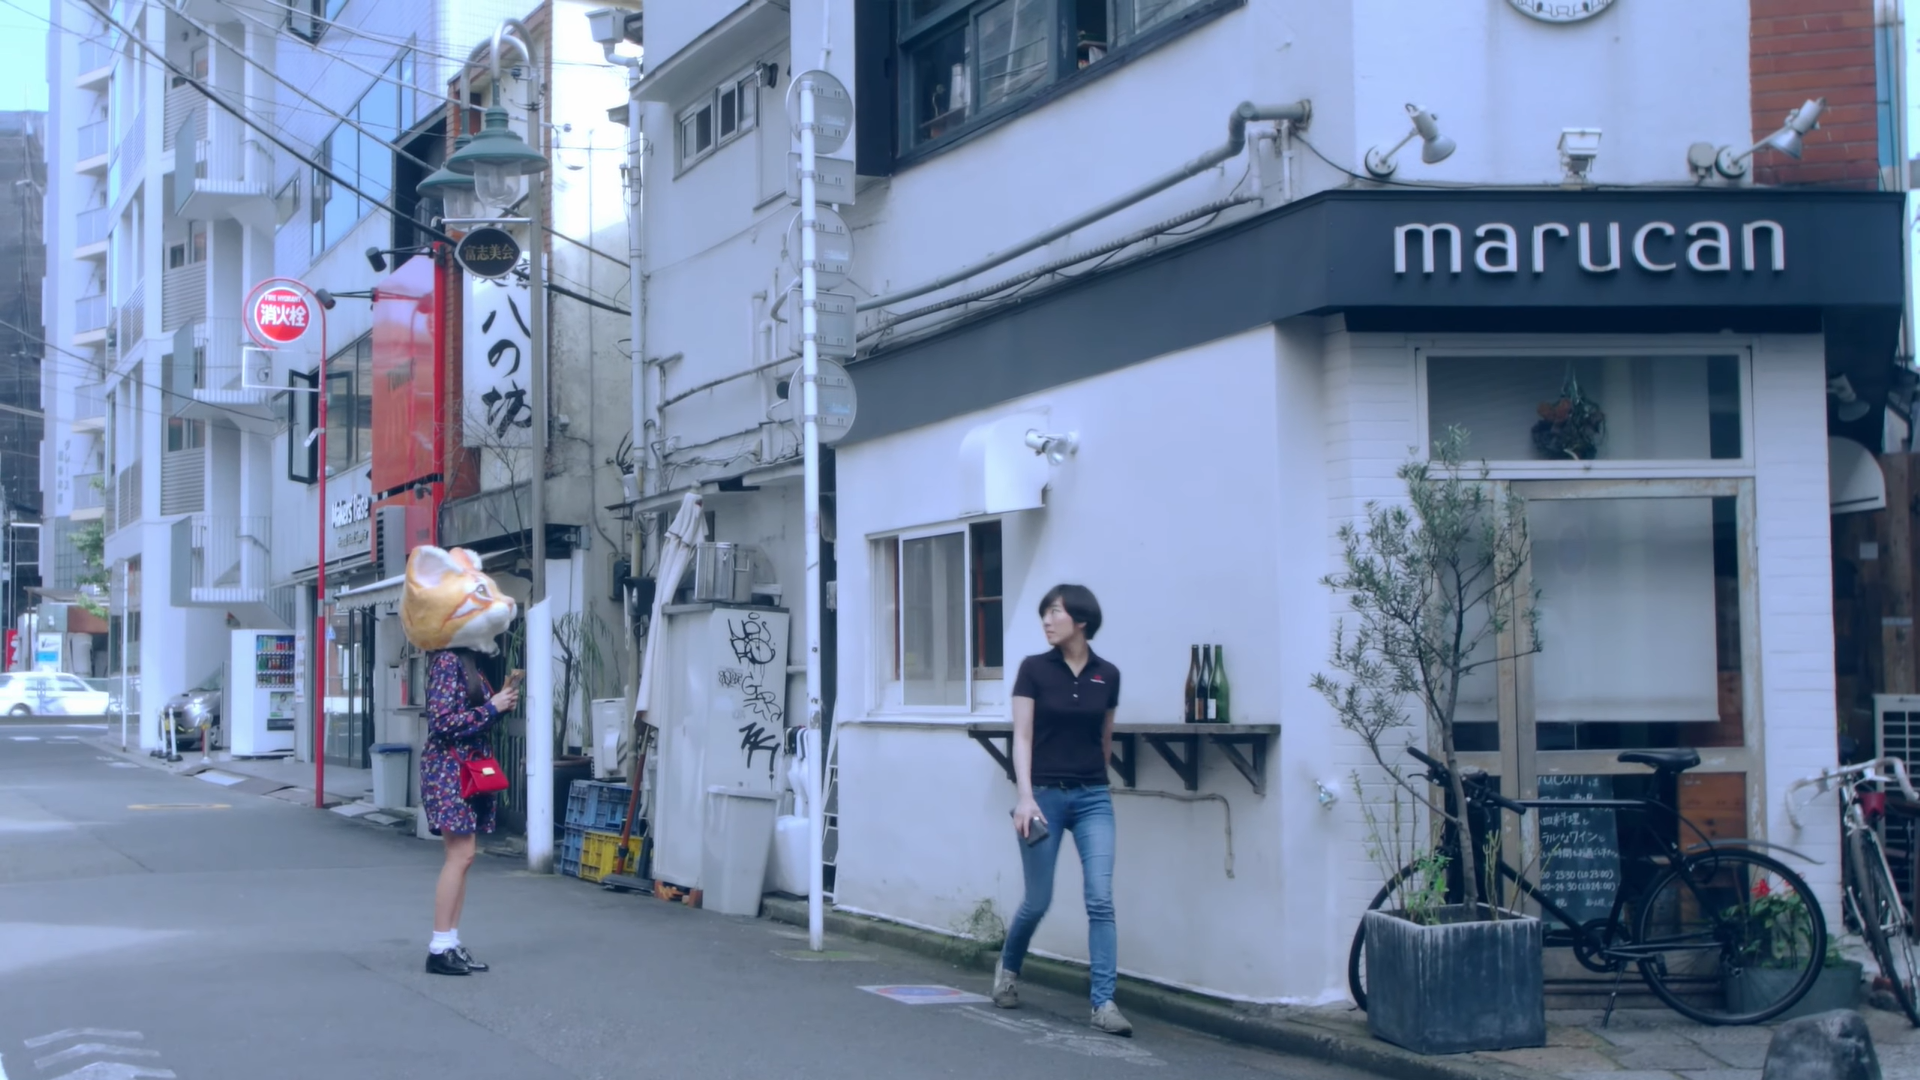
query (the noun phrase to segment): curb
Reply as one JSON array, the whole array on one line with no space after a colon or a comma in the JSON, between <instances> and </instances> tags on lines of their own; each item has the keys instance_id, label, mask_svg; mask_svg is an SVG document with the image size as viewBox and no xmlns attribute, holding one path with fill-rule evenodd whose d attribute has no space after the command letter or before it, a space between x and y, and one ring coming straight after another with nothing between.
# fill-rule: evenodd
<instances>
[{"instance_id":1,"label":"curb","mask_svg":"<svg viewBox=\"0 0 1920 1080\"><path fill-rule=\"evenodd\" d=\"M1367 1037L1359 1023L1351 1030L1320 1020L1280 1014L1286 1007L1247 1006L1121 976L1115 998L1123 1009L1210 1035L1308 1059L1360 1069L1393 1080L1558 1080L1546 1072L1465 1056L1425 1057ZM838 935L907 950L972 971L990 974L998 957L998 948L974 941L829 909L825 914L826 929ZM1021 980L1068 992L1087 994L1088 976L1085 967L1031 956L1022 967ZM765 897L763 914L771 920L804 927L808 923L806 902L771 896ZM1295 1014L1316 1010L1292 1009Z\"/></svg>"},{"instance_id":2,"label":"curb","mask_svg":"<svg viewBox=\"0 0 1920 1080\"><path fill-rule=\"evenodd\" d=\"M193 778L206 771L219 771L225 775L242 777L238 782L222 786L225 791L274 799L304 808L314 808L313 790L250 776L231 770L221 770L221 762L182 761L177 763L167 762L145 753L121 748L111 735L81 740L87 744L140 766L183 778ZM378 814L394 817L394 812L370 809L360 814L341 813L340 808L353 805L350 801L329 796L323 808L344 819L366 828L411 835L414 828L411 808L398 820L391 823L365 820Z\"/></svg>"}]
</instances>

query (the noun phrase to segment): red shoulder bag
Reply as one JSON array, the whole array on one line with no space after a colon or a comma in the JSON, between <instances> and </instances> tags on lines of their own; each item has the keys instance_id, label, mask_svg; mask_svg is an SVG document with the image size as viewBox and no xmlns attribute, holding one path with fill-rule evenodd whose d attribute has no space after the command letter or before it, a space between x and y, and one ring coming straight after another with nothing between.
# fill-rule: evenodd
<instances>
[{"instance_id":1,"label":"red shoulder bag","mask_svg":"<svg viewBox=\"0 0 1920 1080\"><path fill-rule=\"evenodd\" d=\"M460 794L463 800L507 790L510 780L505 771L494 757L490 755L461 761L459 765L459 782Z\"/></svg>"}]
</instances>

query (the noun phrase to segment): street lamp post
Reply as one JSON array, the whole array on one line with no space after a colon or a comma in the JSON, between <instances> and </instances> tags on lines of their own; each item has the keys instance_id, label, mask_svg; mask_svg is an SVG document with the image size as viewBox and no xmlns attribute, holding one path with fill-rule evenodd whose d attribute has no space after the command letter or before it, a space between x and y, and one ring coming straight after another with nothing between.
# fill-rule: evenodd
<instances>
[{"instance_id":1,"label":"street lamp post","mask_svg":"<svg viewBox=\"0 0 1920 1080\"><path fill-rule=\"evenodd\" d=\"M519 19L506 19L492 36L491 69L494 104L485 111L482 130L450 155L442 172L471 178L473 194L481 204L504 215L527 193L530 358L529 395L532 418L533 465L530 478L531 586L526 628L527 806L527 852L530 871L547 874L552 868L553 821L551 612L546 602L546 482L548 433L545 253L544 248L545 193L542 178L550 163L540 151L512 131L502 95L502 58L509 45L525 58L532 73L528 108L528 131L537 142L540 129L540 91L544 69L530 33ZM448 179L421 194L457 191ZM447 224L477 224L477 219L463 220L449 212Z\"/></svg>"}]
</instances>

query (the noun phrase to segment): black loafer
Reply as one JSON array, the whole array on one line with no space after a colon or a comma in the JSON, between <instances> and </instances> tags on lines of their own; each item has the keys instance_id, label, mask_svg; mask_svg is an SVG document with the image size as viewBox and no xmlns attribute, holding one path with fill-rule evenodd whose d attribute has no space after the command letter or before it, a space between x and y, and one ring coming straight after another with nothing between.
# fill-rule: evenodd
<instances>
[{"instance_id":1,"label":"black loafer","mask_svg":"<svg viewBox=\"0 0 1920 1080\"><path fill-rule=\"evenodd\" d=\"M452 950L465 965L471 973L481 973L486 972L490 969L488 964L475 960L470 953L464 946L457 946Z\"/></svg>"},{"instance_id":2,"label":"black loafer","mask_svg":"<svg viewBox=\"0 0 1920 1080\"><path fill-rule=\"evenodd\" d=\"M425 971L430 974L456 976L467 976L473 970L461 955L459 950L449 950L442 953L429 953L425 966Z\"/></svg>"}]
</instances>

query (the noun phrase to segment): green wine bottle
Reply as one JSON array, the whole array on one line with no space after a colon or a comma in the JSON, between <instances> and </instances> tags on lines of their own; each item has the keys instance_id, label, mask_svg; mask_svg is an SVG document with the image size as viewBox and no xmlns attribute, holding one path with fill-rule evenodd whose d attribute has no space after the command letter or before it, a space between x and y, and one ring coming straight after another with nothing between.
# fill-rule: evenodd
<instances>
[{"instance_id":1,"label":"green wine bottle","mask_svg":"<svg viewBox=\"0 0 1920 1080\"><path fill-rule=\"evenodd\" d=\"M1223 646L1214 645L1210 705L1211 719L1218 723L1231 723L1230 695L1230 684L1224 664Z\"/></svg>"}]
</instances>

